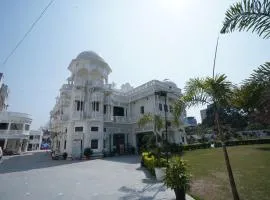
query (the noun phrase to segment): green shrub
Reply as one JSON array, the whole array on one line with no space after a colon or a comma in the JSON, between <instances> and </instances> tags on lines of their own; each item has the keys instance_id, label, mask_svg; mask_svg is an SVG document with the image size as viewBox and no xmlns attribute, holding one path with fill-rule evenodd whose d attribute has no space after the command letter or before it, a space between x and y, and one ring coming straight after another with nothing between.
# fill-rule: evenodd
<instances>
[{"instance_id":1,"label":"green shrub","mask_svg":"<svg viewBox=\"0 0 270 200\"><path fill-rule=\"evenodd\" d=\"M153 154L149 152L143 152L142 155L142 159L145 167L149 170L152 175L154 175L154 169L156 160Z\"/></svg>"}]
</instances>

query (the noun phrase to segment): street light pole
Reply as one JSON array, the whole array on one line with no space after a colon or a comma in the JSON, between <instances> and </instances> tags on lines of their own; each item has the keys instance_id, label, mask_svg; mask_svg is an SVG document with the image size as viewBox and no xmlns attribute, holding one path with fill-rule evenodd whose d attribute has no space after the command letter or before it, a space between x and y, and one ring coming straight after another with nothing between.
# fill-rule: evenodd
<instances>
[{"instance_id":1,"label":"street light pole","mask_svg":"<svg viewBox=\"0 0 270 200\"><path fill-rule=\"evenodd\" d=\"M168 164L168 132L167 113L168 109L167 102L167 91L158 91L160 92L156 92L154 93L160 96L163 96L165 99L164 109L165 117L165 128L166 146L165 144L166 152L166 160Z\"/></svg>"}]
</instances>

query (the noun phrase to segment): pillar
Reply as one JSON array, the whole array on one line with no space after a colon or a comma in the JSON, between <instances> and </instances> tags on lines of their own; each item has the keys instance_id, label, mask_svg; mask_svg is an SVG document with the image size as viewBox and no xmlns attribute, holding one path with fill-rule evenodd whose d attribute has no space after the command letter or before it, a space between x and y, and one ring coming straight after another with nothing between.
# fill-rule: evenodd
<instances>
[{"instance_id":1,"label":"pillar","mask_svg":"<svg viewBox=\"0 0 270 200\"><path fill-rule=\"evenodd\" d=\"M72 158L72 145L73 139L72 135L74 131L73 123L71 121L68 125L67 132L67 137L66 142L67 140L66 145L66 151L68 155L68 158Z\"/></svg>"},{"instance_id":2,"label":"pillar","mask_svg":"<svg viewBox=\"0 0 270 200\"><path fill-rule=\"evenodd\" d=\"M6 149L8 140L9 139L5 138L4 146L3 149Z\"/></svg>"}]
</instances>

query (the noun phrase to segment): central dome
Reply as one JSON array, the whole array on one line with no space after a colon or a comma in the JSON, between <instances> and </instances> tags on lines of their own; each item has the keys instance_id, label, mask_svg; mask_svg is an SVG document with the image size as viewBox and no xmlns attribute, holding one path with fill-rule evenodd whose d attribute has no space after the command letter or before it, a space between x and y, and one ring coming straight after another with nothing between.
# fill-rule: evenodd
<instances>
[{"instance_id":1,"label":"central dome","mask_svg":"<svg viewBox=\"0 0 270 200\"><path fill-rule=\"evenodd\" d=\"M92 51L83 51L85 52L81 52L77 57L77 59L92 60L98 60L104 62L105 62L103 58L96 53Z\"/></svg>"}]
</instances>

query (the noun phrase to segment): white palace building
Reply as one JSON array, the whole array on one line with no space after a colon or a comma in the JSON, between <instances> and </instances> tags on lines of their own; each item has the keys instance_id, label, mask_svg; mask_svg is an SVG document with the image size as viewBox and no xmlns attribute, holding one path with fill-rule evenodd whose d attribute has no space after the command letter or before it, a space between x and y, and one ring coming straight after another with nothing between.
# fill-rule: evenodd
<instances>
[{"instance_id":1,"label":"white palace building","mask_svg":"<svg viewBox=\"0 0 270 200\"><path fill-rule=\"evenodd\" d=\"M63 85L60 90L60 95L56 99L56 104L50 113L51 119L51 124L52 150L61 154L66 152L70 158L79 158L85 148L90 147L96 155L105 152L114 152L123 153L131 147L137 149L140 145L142 136L153 132L153 123L140 128L137 124L138 119L146 113L159 115L165 119L165 114L168 124L167 137L169 142L174 143L182 144L186 143L186 136L182 129L174 126L171 122L173 118L172 110L174 101L181 95L181 90L172 81L163 81L153 80L133 89L128 83L122 85L121 89L114 88L114 85L109 83L108 77L112 70L105 60L94 52L90 51L86 51L79 54L76 58L72 60L68 68L71 73L67 80L67 84ZM185 114L180 117L183 119Z\"/></svg>"}]
</instances>

